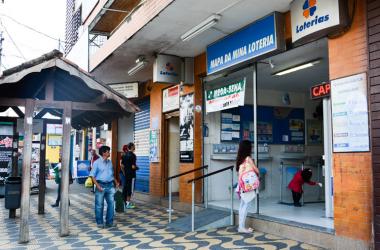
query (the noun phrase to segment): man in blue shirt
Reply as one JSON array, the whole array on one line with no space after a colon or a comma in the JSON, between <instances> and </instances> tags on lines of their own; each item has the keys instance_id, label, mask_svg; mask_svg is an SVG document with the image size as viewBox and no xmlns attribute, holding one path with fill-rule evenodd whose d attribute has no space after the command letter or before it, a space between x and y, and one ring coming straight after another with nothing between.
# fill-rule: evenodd
<instances>
[{"instance_id":1,"label":"man in blue shirt","mask_svg":"<svg viewBox=\"0 0 380 250\"><path fill-rule=\"evenodd\" d=\"M94 162L90 175L96 187L95 198L95 212L96 222L99 228L103 228L104 224L103 216L104 204L104 198L107 203L106 222L105 227L113 227L114 207L114 200L115 188L114 183L117 187L119 185L115 178L114 173L112 162L108 159L110 155L110 148L107 146L103 146L99 149L99 153L101 157Z\"/></svg>"}]
</instances>

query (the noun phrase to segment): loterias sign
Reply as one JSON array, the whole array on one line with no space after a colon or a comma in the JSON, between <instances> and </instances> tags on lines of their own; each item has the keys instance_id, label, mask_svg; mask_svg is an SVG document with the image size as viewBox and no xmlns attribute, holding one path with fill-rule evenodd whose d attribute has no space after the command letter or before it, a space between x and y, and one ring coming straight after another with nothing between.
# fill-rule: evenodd
<instances>
[{"instance_id":1,"label":"loterias sign","mask_svg":"<svg viewBox=\"0 0 380 250\"><path fill-rule=\"evenodd\" d=\"M211 74L225 69L246 61L252 59L262 56L275 51L284 49L283 18L282 14L275 12L235 32L208 46L206 51L207 55L207 73Z\"/></svg>"},{"instance_id":2,"label":"loterias sign","mask_svg":"<svg viewBox=\"0 0 380 250\"><path fill-rule=\"evenodd\" d=\"M330 83L321 83L323 84L316 85L312 87L311 87L310 91L311 97L311 99L317 99L330 96L331 91L331 87Z\"/></svg>"},{"instance_id":3,"label":"loterias sign","mask_svg":"<svg viewBox=\"0 0 380 250\"><path fill-rule=\"evenodd\" d=\"M346 6L344 1L340 0L294 0L291 5L291 19L292 39L292 43L297 42L313 40L317 39L338 30L346 25L347 19Z\"/></svg>"}]
</instances>

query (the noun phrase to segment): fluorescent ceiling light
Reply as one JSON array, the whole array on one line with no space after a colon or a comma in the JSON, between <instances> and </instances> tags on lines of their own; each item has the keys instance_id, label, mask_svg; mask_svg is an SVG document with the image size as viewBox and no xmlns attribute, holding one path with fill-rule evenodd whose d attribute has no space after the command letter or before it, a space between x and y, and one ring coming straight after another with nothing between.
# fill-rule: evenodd
<instances>
[{"instance_id":1,"label":"fluorescent ceiling light","mask_svg":"<svg viewBox=\"0 0 380 250\"><path fill-rule=\"evenodd\" d=\"M279 76L280 76L294 72L300 70L308 68L313 66L319 63L320 61L321 60L317 60L310 62L306 63L296 66L293 67L276 73L273 74Z\"/></svg>"},{"instance_id":2,"label":"fluorescent ceiling light","mask_svg":"<svg viewBox=\"0 0 380 250\"><path fill-rule=\"evenodd\" d=\"M212 15L202 22L188 31L180 37L182 41L187 41L202 33L203 32L208 29L215 25L221 17L221 15L215 14Z\"/></svg>"},{"instance_id":3,"label":"fluorescent ceiling light","mask_svg":"<svg viewBox=\"0 0 380 250\"><path fill-rule=\"evenodd\" d=\"M147 62L148 61L143 60L141 61L140 61L133 67L128 71L128 75L132 76L133 75L135 74L146 66Z\"/></svg>"}]
</instances>

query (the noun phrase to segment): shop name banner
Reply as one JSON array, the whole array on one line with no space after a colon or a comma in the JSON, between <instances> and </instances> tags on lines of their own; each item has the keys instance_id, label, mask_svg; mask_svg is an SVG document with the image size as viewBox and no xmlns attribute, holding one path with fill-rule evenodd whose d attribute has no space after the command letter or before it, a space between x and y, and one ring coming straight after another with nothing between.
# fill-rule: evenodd
<instances>
[{"instance_id":1,"label":"shop name banner","mask_svg":"<svg viewBox=\"0 0 380 250\"><path fill-rule=\"evenodd\" d=\"M277 39L277 35L282 34L275 29L281 29L280 25L276 25L279 13L274 13L257 21L230 35L208 46L206 51L207 55L207 73L211 74L222 70L237 64L257 57L273 51L279 48Z\"/></svg>"},{"instance_id":2,"label":"shop name banner","mask_svg":"<svg viewBox=\"0 0 380 250\"><path fill-rule=\"evenodd\" d=\"M194 93L183 96L180 97L180 162L193 162L194 156L194 99Z\"/></svg>"},{"instance_id":3,"label":"shop name banner","mask_svg":"<svg viewBox=\"0 0 380 250\"><path fill-rule=\"evenodd\" d=\"M163 90L163 108L162 106L163 112L166 112L174 110L179 109L179 85L172 87Z\"/></svg>"},{"instance_id":4,"label":"shop name banner","mask_svg":"<svg viewBox=\"0 0 380 250\"><path fill-rule=\"evenodd\" d=\"M364 73L335 80L331 82L332 115L333 135L333 152L364 152L369 151L369 136L368 113L367 90L367 78L365 73Z\"/></svg>"},{"instance_id":5,"label":"shop name banner","mask_svg":"<svg viewBox=\"0 0 380 250\"><path fill-rule=\"evenodd\" d=\"M339 0L294 0L291 5L291 17L292 37L292 41L294 42L300 39L317 32L340 24Z\"/></svg>"},{"instance_id":6,"label":"shop name banner","mask_svg":"<svg viewBox=\"0 0 380 250\"><path fill-rule=\"evenodd\" d=\"M245 78L235 83L212 90L206 91L206 113L214 112L218 111L232 108L240 106L244 106L244 105L246 78Z\"/></svg>"},{"instance_id":7,"label":"shop name banner","mask_svg":"<svg viewBox=\"0 0 380 250\"><path fill-rule=\"evenodd\" d=\"M182 58L176 56L170 55L168 55L158 54L153 66L153 82L170 83L179 83L182 79Z\"/></svg>"},{"instance_id":8,"label":"shop name banner","mask_svg":"<svg viewBox=\"0 0 380 250\"><path fill-rule=\"evenodd\" d=\"M114 90L126 97L129 98L137 98L138 96L138 84L137 82L135 83L131 83L113 84L108 85Z\"/></svg>"}]
</instances>

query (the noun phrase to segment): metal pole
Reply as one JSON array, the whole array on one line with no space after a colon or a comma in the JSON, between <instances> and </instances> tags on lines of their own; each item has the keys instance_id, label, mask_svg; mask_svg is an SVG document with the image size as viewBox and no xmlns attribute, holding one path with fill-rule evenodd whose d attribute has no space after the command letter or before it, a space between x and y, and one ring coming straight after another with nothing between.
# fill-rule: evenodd
<instances>
[{"instance_id":1,"label":"metal pole","mask_svg":"<svg viewBox=\"0 0 380 250\"><path fill-rule=\"evenodd\" d=\"M195 220L194 221L195 217L194 219L195 215L195 199L194 195L195 191L195 183L193 180L192 185L192 222L191 220L192 226L192 232L194 232L194 228L195 224L194 226L195 222L194 224Z\"/></svg>"},{"instance_id":2,"label":"metal pole","mask_svg":"<svg viewBox=\"0 0 380 250\"><path fill-rule=\"evenodd\" d=\"M257 132L257 63L255 63L253 67L253 102L254 108L253 112L254 132L254 157L254 161L257 167L258 167L258 151ZM257 195L255 201L256 209L256 213L259 213L259 192L257 188Z\"/></svg>"},{"instance_id":3,"label":"metal pole","mask_svg":"<svg viewBox=\"0 0 380 250\"><path fill-rule=\"evenodd\" d=\"M281 161L280 166L281 175L280 190L280 203L284 202L283 201L282 198L283 200L282 188L283 190L283 161Z\"/></svg>"},{"instance_id":4,"label":"metal pole","mask_svg":"<svg viewBox=\"0 0 380 250\"><path fill-rule=\"evenodd\" d=\"M204 178L205 182L206 182L205 189L205 207L207 210L208 206L208 178ZM206 176L208 173L208 168L205 168Z\"/></svg>"},{"instance_id":5,"label":"metal pole","mask_svg":"<svg viewBox=\"0 0 380 250\"><path fill-rule=\"evenodd\" d=\"M170 179L169 182L169 211L168 209L169 215L169 223L171 223L172 207L172 179Z\"/></svg>"},{"instance_id":6,"label":"metal pole","mask_svg":"<svg viewBox=\"0 0 380 250\"><path fill-rule=\"evenodd\" d=\"M304 206L304 195L302 195L302 200L301 203L302 201L302 206ZM302 162L301 169L302 170L304 170L304 162Z\"/></svg>"},{"instance_id":7,"label":"metal pole","mask_svg":"<svg viewBox=\"0 0 380 250\"><path fill-rule=\"evenodd\" d=\"M230 221L232 227L234 224L234 219L233 204L233 192L234 194L233 187L233 168L231 168L231 191L230 195L231 203L231 209L230 214L231 212L230 217L231 215Z\"/></svg>"}]
</instances>

